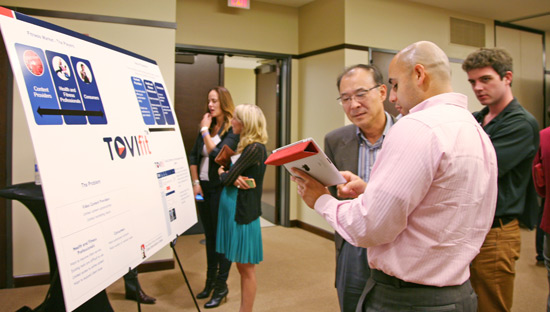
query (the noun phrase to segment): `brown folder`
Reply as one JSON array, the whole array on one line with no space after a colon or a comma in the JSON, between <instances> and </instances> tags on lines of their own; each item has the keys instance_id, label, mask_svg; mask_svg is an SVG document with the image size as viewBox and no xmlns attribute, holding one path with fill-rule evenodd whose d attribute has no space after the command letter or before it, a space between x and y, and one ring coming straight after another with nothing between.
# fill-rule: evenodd
<instances>
[{"instance_id":1,"label":"brown folder","mask_svg":"<svg viewBox=\"0 0 550 312\"><path fill-rule=\"evenodd\" d=\"M231 158L235 153L228 145L224 145L220 151L215 159L215 162L222 166L226 167L224 168L229 168L231 162Z\"/></svg>"}]
</instances>

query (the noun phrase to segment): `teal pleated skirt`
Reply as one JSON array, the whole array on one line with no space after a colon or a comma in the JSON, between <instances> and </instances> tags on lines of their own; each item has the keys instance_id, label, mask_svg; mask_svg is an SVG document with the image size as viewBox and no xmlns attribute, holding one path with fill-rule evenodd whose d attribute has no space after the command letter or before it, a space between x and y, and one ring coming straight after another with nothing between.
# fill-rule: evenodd
<instances>
[{"instance_id":1,"label":"teal pleated skirt","mask_svg":"<svg viewBox=\"0 0 550 312\"><path fill-rule=\"evenodd\" d=\"M236 205L238 190L234 185L224 187L221 195L218 215L218 219L216 243L216 252L224 254L226 258L233 262L244 263L259 264L263 259L263 250L260 221L260 217L248 224L239 224L235 221Z\"/></svg>"}]
</instances>

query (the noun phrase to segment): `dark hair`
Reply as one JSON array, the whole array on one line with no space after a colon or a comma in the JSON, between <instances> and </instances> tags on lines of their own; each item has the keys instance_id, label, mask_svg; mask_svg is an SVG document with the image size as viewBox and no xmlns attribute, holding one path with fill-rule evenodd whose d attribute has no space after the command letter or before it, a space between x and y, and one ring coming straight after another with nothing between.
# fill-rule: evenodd
<instances>
[{"instance_id":1,"label":"dark hair","mask_svg":"<svg viewBox=\"0 0 550 312\"><path fill-rule=\"evenodd\" d=\"M491 67L497 72L501 79L505 76L507 71L512 72L513 65L513 61L511 56L506 50L498 48L483 48L471 53L462 64L462 69L467 72L471 70L486 67Z\"/></svg>"},{"instance_id":2,"label":"dark hair","mask_svg":"<svg viewBox=\"0 0 550 312\"><path fill-rule=\"evenodd\" d=\"M221 109L224 116L224 122L223 126L222 135L230 129L231 125L230 121L233 117L235 106L230 93L225 87L221 86L216 87L212 88L208 91L208 95L211 91L215 91L218 95L220 105L220 109ZM216 124L216 119L212 119L211 128ZM208 103L207 105L207 112L208 110Z\"/></svg>"},{"instance_id":3,"label":"dark hair","mask_svg":"<svg viewBox=\"0 0 550 312\"><path fill-rule=\"evenodd\" d=\"M382 73L380 71L376 66L372 65L361 64L357 64L346 68L343 73L340 74L337 79L337 85L338 91L340 88L340 84L343 77L347 75L353 70L359 68L371 73L373 79L377 85L381 85L384 84L383 79Z\"/></svg>"}]
</instances>

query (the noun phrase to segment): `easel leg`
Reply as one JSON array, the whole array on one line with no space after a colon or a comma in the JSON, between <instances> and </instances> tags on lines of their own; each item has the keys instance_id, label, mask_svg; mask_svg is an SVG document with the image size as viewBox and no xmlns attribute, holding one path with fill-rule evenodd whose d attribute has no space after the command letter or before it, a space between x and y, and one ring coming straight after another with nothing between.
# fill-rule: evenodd
<instances>
[{"instance_id":1,"label":"easel leg","mask_svg":"<svg viewBox=\"0 0 550 312\"><path fill-rule=\"evenodd\" d=\"M170 244L179 266L188 288L190 292L192 298L196 307L198 312L200 312L200 309L194 295L182 266L176 251L175 248L175 247L177 239L176 237Z\"/></svg>"}]
</instances>

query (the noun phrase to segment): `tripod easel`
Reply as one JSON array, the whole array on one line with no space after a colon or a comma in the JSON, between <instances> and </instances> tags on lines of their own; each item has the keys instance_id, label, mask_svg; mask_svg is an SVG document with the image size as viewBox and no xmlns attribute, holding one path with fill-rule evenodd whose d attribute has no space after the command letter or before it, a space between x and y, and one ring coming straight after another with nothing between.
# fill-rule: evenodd
<instances>
[{"instance_id":1,"label":"tripod easel","mask_svg":"<svg viewBox=\"0 0 550 312\"><path fill-rule=\"evenodd\" d=\"M175 244L176 246L178 235L170 244L170 246L172 249L177 261L181 272L184 278L190 293L198 312L200 312L201 311L195 298L195 296L192 290L185 273L182 266L175 248Z\"/></svg>"}]
</instances>

